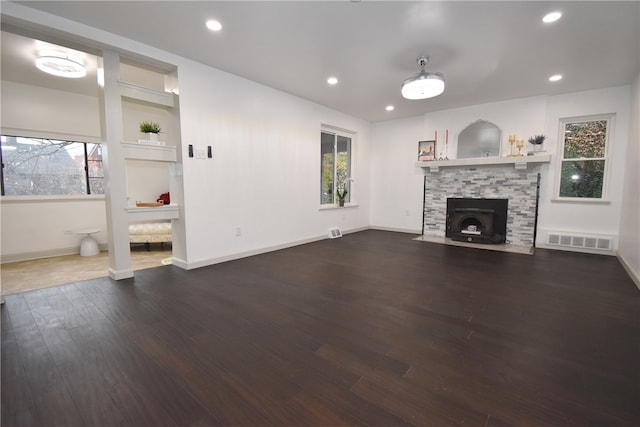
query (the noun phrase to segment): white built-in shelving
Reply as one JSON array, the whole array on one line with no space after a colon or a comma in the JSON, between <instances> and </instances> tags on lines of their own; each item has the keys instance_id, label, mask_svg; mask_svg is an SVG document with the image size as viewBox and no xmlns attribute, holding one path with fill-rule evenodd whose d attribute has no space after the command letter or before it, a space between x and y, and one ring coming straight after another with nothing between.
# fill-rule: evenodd
<instances>
[{"instance_id":1,"label":"white built-in shelving","mask_svg":"<svg viewBox=\"0 0 640 427\"><path fill-rule=\"evenodd\" d=\"M127 142L123 141L121 144L123 153L125 159L134 160L143 160L161 162L176 162L176 146L163 146L132 142Z\"/></svg>"},{"instance_id":2,"label":"white built-in shelving","mask_svg":"<svg viewBox=\"0 0 640 427\"><path fill-rule=\"evenodd\" d=\"M130 207L126 208L128 219L131 221L149 221L156 220L179 219L179 205L171 203L171 204L162 206L142 207Z\"/></svg>"},{"instance_id":3,"label":"white built-in shelving","mask_svg":"<svg viewBox=\"0 0 640 427\"><path fill-rule=\"evenodd\" d=\"M157 90L126 82L121 81L118 83L120 90L121 96L126 99L138 102L142 102L166 108L173 108L175 104L175 96L173 93Z\"/></svg>"},{"instance_id":4,"label":"white built-in shelving","mask_svg":"<svg viewBox=\"0 0 640 427\"><path fill-rule=\"evenodd\" d=\"M170 112L177 106L177 95L171 92L155 89L124 81L119 81L118 86L123 104L130 103L145 105L147 109ZM177 159L176 146L168 145L157 145L152 143L121 141L121 151L124 159L151 162L163 162L169 164L175 163ZM153 220L170 220L179 218L179 208L176 203L164 206L158 206L144 207L130 206L126 208L127 218L130 222ZM168 117L175 117L175 121L179 119L176 114L169 113ZM163 123L164 127L171 127L169 123ZM126 108L123 113L127 114Z\"/></svg>"}]
</instances>

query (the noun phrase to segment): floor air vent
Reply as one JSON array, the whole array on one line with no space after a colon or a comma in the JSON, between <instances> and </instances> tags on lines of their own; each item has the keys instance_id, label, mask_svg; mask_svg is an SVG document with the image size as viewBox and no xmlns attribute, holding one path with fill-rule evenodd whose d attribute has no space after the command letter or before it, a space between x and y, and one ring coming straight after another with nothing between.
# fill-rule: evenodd
<instances>
[{"instance_id":1,"label":"floor air vent","mask_svg":"<svg viewBox=\"0 0 640 427\"><path fill-rule=\"evenodd\" d=\"M340 229L338 228L332 228L330 229L329 230L329 237L332 239L343 237Z\"/></svg>"},{"instance_id":2,"label":"floor air vent","mask_svg":"<svg viewBox=\"0 0 640 427\"><path fill-rule=\"evenodd\" d=\"M604 237L596 237L551 233L547 235L547 244L551 245L577 248L581 248L603 250L612 250L612 238Z\"/></svg>"}]
</instances>

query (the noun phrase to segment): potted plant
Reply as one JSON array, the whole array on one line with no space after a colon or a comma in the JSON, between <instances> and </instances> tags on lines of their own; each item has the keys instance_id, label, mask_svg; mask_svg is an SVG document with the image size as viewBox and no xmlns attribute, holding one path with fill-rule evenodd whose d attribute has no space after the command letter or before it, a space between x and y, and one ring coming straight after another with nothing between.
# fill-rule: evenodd
<instances>
[{"instance_id":1,"label":"potted plant","mask_svg":"<svg viewBox=\"0 0 640 427\"><path fill-rule=\"evenodd\" d=\"M545 138L546 140L546 136L542 135L537 135L533 136L528 139L528 142L534 146L534 151L542 151L542 143L543 145Z\"/></svg>"},{"instance_id":2,"label":"potted plant","mask_svg":"<svg viewBox=\"0 0 640 427\"><path fill-rule=\"evenodd\" d=\"M336 192L336 194L338 198L339 206L344 206L347 194L348 194L348 190L345 186L341 186L341 190L340 187Z\"/></svg>"},{"instance_id":3,"label":"potted plant","mask_svg":"<svg viewBox=\"0 0 640 427\"><path fill-rule=\"evenodd\" d=\"M159 123L151 121L142 121L139 126L140 132L146 134L147 139L151 141L158 141L158 135L161 131L161 127L160 127Z\"/></svg>"}]
</instances>

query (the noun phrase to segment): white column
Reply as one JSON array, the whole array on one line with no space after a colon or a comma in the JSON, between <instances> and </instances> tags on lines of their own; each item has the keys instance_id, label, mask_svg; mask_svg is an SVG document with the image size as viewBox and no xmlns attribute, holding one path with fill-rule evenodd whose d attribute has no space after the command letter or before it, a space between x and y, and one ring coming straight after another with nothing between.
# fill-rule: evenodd
<instances>
[{"instance_id":1,"label":"white column","mask_svg":"<svg viewBox=\"0 0 640 427\"><path fill-rule=\"evenodd\" d=\"M122 101L118 83L120 74L120 58L117 53L110 51L103 51L104 83L100 98L101 116L101 128L103 140L103 149L104 181L106 208L107 231L109 250L109 276L116 280L133 277L133 270L131 264L127 213L125 209L127 205L126 167L121 145L123 132L122 127Z\"/></svg>"}]
</instances>

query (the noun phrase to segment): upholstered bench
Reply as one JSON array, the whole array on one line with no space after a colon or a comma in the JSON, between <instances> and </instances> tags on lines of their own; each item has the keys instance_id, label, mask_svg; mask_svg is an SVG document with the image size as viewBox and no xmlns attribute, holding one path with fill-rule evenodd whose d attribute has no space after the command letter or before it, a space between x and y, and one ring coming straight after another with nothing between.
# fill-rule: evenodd
<instances>
[{"instance_id":1,"label":"upholstered bench","mask_svg":"<svg viewBox=\"0 0 640 427\"><path fill-rule=\"evenodd\" d=\"M151 223L134 223L129 225L129 235L130 243L142 243L146 245L148 250L151 243L170 243L172 240L171 222L155 222Z\"/></svg>"}]
</instances>

